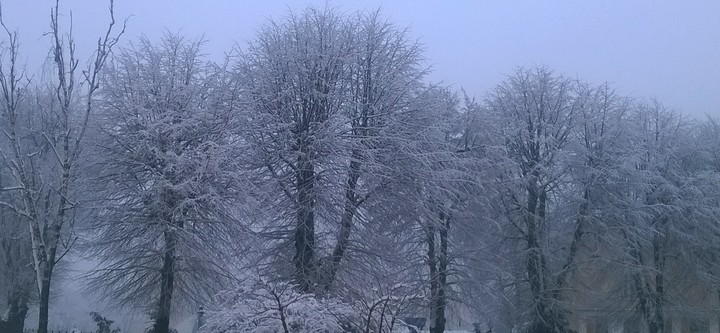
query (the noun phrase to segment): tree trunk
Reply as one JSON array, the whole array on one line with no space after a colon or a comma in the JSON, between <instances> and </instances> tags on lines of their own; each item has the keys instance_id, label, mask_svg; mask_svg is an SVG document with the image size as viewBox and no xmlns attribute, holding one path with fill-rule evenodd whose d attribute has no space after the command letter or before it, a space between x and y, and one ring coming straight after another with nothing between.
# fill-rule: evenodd
<instances>
[{"instance_id":1,"label":"tree trunk","mask_svg":"<svg viewBox=\"0 0 720 333\"><path fill-rule=\"evenodd\" d=\"M566 261L556 280L556 286L553 298L558 299L563 296L560 293L562 289L566 286L568 278L575 268L575 259L581 242L584 235L585 225L589 211L589 194L587 188L583 193L583 202L580 204L578 216L575 223L575 229L568 253Z\"/></svg>"},{"instance_id":2,"label":"tree trunk","mask_svg":"<svg viewBox=\"0 0 720 333\"><path fill-rule=\"evenodd\" d=\"M52 276L54 268L59 235L60 225L53 223L46 229L42 238L42 243L46 246L40 246L36 249L34 249L36 274L38 279L38 283L40 299L39 306L38 333L47 333L49 309L49 304ZM37 241L33 241L33 247L36 247Z\"/></svg>"},{"instance_id":3,"label":"tree trunk","mask_svg":"<svg viewBox=\"0 0 720 333\"><path fill-rule=\"evenodd\" d=\"M429 226L426 231L427 235L428 249L428 261L430 276L430 293L431 297L430 302L431 312L430 325L429 329L430 333L443 333L446 325L446 320L445 315L447 303L447 296L446 292L447 286L447 269L449 261L448 252L448 232L450 224L450 216L442 212L439 214L440 228ZM436 231L439 237L439 244L436 244Z\"/></svg>"},{"instance_id":4,"label":"tree trunk","mask_svg":"<svg viewBox=\"0 0 720 333\"><path fill-rule=\"evenodd\" d=\"M664 308L665 289L664 282L664 259L662 253L662 247L661 249L660 239L656 236L653 240L653 258L655 278L655 286L654 305L652 308L652 320L650 320L648 324L649 328L649 333L665 333L664 324L664 316L663 312Z\"/></svg>"},{"instance_id":5,"label":"tree trunk","mask_svg":"<svg viewBox=\"0 0 720 333\"><path fill-rule=\"evenodd\" d=\"M430 324L430 332L434 333L434 329L437 313L435 308L436 304L435 300L438 292L437 268L437 264L435 244L435 228L432 224L426 227L426 236L428 248L427 252L430 284Z\"/></svg>"},{"instance_id":6,"label":"tree trunk","mask_svg":"<svg viewBox=\"0 0 720 333\"><path fill-rule=\"evenodd\" d=\"M296 280L301 292L311 292L314 286L315 264L314 219L315 198L314 187L314 182L315 178L314 167L309 155L309 148L305 143L301 148L301 155L298 159L296 175L297 201L297 223L294 237L295 253L293 260L295 267Z\"/></svg>"},{"instance_id":7,"label":"tree trunk","mask_svg":"<svg viewBox=\"0 0 720 333\"><path fill-rule=\"evenodd\" d=\"M168 230L164 232L165 240L165 253L163 259L163 265L161 271L161 288L157 307L154 320L153 333L169 333L170 329L169 325L170 319L172 295L174 287L175 259L175 252L176 240L173 231Z\"/></svg>"},{"instance_id":8,"label":"tree trunk","mask_svg":"<svg viewBox=\"0 0 720 333\"><path fill-rule=\"evenodd\" d=\"M532 322L528 332L533 333L555 333L568 331L567 322L564 312L554 304L557 300L556 293L552 291L548 275L546 259L540 243L542 226L545 220L547 193L544 189L531 182L527 187L528 195L526 219L527 233L526 237L527 247L526 267L532 295L535 307Z\"/></svg>"},{"instance_id":9,"label":"tree trunk","mask_svg":"<svg viewBox=\"0 0 720 333\"><path fill-rule=\"evenodd\" d=\"M340 229L332 255L329 269L325 278L325 291L329 290L336 277L339 267L348 245L353 225L353 220L358 208L358 200L356 192L357 185L360 175L361 164L359 159L361 158L359 150L353 150L352 157L349 168L345 194L345 204L340 223Z\"/></svg>"},{"instance_id":10,"label":"tree trunk","mask_svg":"<svg viewBox=\"0 0 720 333\"><path fill-rule=\"evenodd\" d=\"M527 188L528 194L525 219L526 227L526 244L527 248L526 263L526 268L531 292L536 310L536 316L541 316L545 313L544 294L545 290L544 285L543 270L541 266L542 262L542 251L539 244L538 235L538 190L534 183L530 183ZM534 321L540 324L547 321L543 318L536 318Z\"/></svg>"},{"instance_id":11,"label":"tree trunk","mask_svg":"<svg viewBox=\"0 0 720 333\"><path fill-rule=\"evenodd\" d=\"M440 249L440 254L438 260L438 269L437 273L438 277L438 289L434 307L436 312L434 324L431 328L431 333L443 333L446 325L446 317L447 295L446 291L447 285L447 270L449 261L448 244L448 235L451 217L444 213L440 213L440 222L443 224L439 231Z\"/></svg>"},{"instance_id":12,"label":"tree trunk","mask_svg":"<svg viewBox=\"0 0 720 333\"><path fill-rule=\"evenodd\" d=\"M657 299L652 290L651 284L645 276L645 263L641 251L641 244L628 233L624 231L624 237L627 243L630 257L634 266L640 268L633 275L632 279L635 289L635 293L638 300L638 308L648 327L648 333L662 333L661 329L656 320L657 313L655 309ZM656 255L653 252L653 257Z\"/></svg>"},{"instance_id":13,"label":"tree trunk","mask_svg":"<svg viewBox=\"0 0 720 333\"><path fill-rule=\"evenodd\" d=\"M48 268L44 269L40 283L40 288L39 292L40 294L39 311L38 328L37 333L48 333L49 304L49 300L51 283L51 279L52 271Z\"/></svg>"}]
</instances>

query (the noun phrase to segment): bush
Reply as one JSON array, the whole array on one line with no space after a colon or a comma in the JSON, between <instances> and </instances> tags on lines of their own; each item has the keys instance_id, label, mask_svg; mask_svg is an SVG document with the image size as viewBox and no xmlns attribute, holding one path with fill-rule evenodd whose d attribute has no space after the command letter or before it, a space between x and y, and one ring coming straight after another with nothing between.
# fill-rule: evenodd
<instances>
[{"instance_id":1,"label":"bush","mask_svg":"<svg viewBox=\"0 0 720 333\"><path fill-rule=\"evenodd\" d=\"M301 294L297 292L294 285L287 283L270 283L261 279L254 279L237 290L221 292L218 296L219 302L215 311L207 311L206 321L202 328L203 332L212 333L335 333L352 332L352 323L359 319L350 306L339 301L331 299L319 299L310 294Z\"/></svg>"},{"instance_id":2,"label":"bush","mask_svg":"<svg viewBox=\"0 0 720 333\"><path fill-rule=\"evenodd\" d=\"M98 312L90 312L90 316L91 316L93 321L97 324L97 328L96 333L120 333L120 328L111 329L111 326L114 321L110 320L105 317L101 316Z\"/></svg>"}]
</instances>

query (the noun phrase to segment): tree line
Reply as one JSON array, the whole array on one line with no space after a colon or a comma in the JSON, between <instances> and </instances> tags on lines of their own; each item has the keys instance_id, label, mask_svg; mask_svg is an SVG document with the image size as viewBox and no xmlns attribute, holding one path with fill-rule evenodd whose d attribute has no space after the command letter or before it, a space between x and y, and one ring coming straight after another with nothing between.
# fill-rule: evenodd
<instances>
[{"instance_id":1,"label":"tree line","mask_svg":"<svg viewBox=\"0 0 720 333\"><path fill-rule=\"evenodd\" d=\"M659 103L620 95L608 84L596 85L556 73L546 67L521 67L479 99L428 81L422 46L377 11L344 14L328 8L308 8L265 23L248 45L234 48L222 63L205 58L202 40L169 33L156 41L144 37L118 47L125 28L116 24L110 4L110 23L86 69L79 69L73 38L59 27L57 1L51 19L52 78L30 78L20 64L18 35L2 24L5 33L0 71L0 199L2 286L7 310L0 323L10 332L22 332L30 304L39 305L39 333L46 333L54 269L72 249L98 265L84 277L88 289L103 295L110 303L143 311L151 319L150 332L170 333L171 315L205 306L207 332L388 332L415 317L427 317L430 333L443 333L452 311L496 331L572 332L571 317L581 308L593 307L640 322L652 333L666 332L666 310L671 306L695 310L697 302L717 307L720 296L717 261L720 205L720 123L715 119L691 120ZM689 286L699 285L713 292L683 303L675 297Z\"/></svg>"}]
</instances>

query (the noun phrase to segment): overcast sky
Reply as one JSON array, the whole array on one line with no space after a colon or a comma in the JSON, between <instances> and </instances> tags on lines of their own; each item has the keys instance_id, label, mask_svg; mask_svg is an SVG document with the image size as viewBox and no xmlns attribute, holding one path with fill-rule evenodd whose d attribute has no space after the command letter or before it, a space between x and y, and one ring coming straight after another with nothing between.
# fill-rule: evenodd
<instances>
[{"instance_id":1,"label":"overcast sky","mask_svg":"<svg viewBox=\"0 0 720 333\"><path fill-rule=\"evenodd\" d=\"M595 1L410 1L373 0L367 1L324 1L158 0L115 0L117 17L130 17L125 42L143 34L155 38L166 30L194 37L204 34L208 40L206 53L217 59L236 42L242 45L254 37L259 26L269 18L280 19L291 10L300 10L308 5L331 6L345 12L381 8L384 15L399 26L408 28L412 38L417 38L425 47L425 55L433 70L428 80L443 82L480 96L521 65L547 65L559 73L596 83L609 82L623 94L645 98L656 97L668 106L695 116L706 114L720 116L720 0L667 1L601 0ZM41 36L48 28L50 0L5 0L2 7L6 23L20 32L28 65L35 68L47 51L48 39ZM61 6L67 20L72 9L79 49L89 49L107 21L107 0L63 0Z\"/></svg>"}]
</instances>

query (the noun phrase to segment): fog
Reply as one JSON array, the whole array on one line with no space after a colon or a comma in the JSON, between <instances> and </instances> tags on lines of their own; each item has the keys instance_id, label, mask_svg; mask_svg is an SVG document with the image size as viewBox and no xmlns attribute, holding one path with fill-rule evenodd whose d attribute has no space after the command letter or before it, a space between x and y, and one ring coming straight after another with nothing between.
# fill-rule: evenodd
<instances>
[{"instance_id":1,"label":"fog","mask_svg":"<svg viewBox=\"0 0 720 333\"><path fill-rule=\"evenodd\" d=\"M191 37L204 36L208 41L206 51L212 58L219 59L237 43L241 46L254 37L259 25L270 19L280 19L290 11L300 10L308 5L333 7L346 12L381 9L384 16L399 26L407 27L410 34L424 45L427 64L432 70L429 80L446 83L479 96L513 71L517 66L546 65L563 74L578 77L596 83L610 82L623 93L642 98L660 98L668 106L693 116L720 114L720 94L716 94L720 83L720 22L717 16L720 6L718 1L625 1L619 0L596 2L538 1L454 1L448 4L429 1L258 1L213 0L209 1L126 0L116 2L117 18L129 18L126 42L134 40L140 35L158 37L165 31L180 32ZM19 30L24 41L23 52L29 63L37 63L46 53L49 39L41 37L48 29L49 0L4 1L3 8L8 25ZM107 21L106 1L86 0L68 0L61 3L67 20L72 9L79 50L89 50Z\"/></svg>"}]
</instances>

